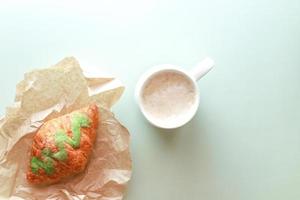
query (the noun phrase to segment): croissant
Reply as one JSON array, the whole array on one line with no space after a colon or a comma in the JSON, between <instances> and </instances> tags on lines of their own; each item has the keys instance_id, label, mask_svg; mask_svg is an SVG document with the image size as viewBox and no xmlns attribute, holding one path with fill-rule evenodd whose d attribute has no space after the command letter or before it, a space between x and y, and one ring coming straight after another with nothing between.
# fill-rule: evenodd
<instances>
[{"instance_id":1,"label":"croissant","mask_svg":"<svg viewBox=\"0 0 300 200\"><path fill-rule=\"evenodd\" d=\"M83 171L86 166L91 153L96 136L97 131L99 114L98 113L98 107L94 104L87 107L48 121L43 124L36 133L33 140L28 170L26 177L29 183L34 184L50 184L58 182L64 178L71 176Z\"/></svg>"}]
</instances>

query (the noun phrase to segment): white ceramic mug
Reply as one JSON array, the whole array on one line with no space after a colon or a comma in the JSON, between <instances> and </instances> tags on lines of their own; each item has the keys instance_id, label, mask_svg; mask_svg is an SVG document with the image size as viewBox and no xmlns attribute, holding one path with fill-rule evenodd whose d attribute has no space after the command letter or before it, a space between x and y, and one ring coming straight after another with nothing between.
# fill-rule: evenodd
<instances>
[{"instance_id":1,"label":"white ceramic mug","mask_svg":"<svg viewBox=\"0 0 300 200\"><path fill-rule=\"evenodd\" d=\"M187 71L177 66L168 64L156 66L149 70L141 76L137 84L135 92L135 97L141 111L147 120L152 124L157 127L166 129L170 129L177 128L182 126L191 120L195 114L198 108L200 100L200 95L199 90L197 85L197 81L203 77L206 73L212 69L214 62L211 58L206 58L199 63L191 70ZM157 74L164 71L173 72L180 74L190 82L193 87L195 91L195 100L192 105L189 106L188 111L184 115L176 117L176 118L169 121L163 121L152 116L149 113L145 107L142 100L142 95L144 88L145 84L148 80L152 78Z\"/></svg>"}]
</instances>

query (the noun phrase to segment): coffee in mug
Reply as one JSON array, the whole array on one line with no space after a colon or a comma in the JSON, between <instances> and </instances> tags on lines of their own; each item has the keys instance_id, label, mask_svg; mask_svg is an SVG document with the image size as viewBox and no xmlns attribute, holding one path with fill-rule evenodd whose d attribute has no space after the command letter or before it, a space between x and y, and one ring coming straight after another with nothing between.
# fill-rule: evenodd
<instances>
[{"instance_id":1,"label":"coffee in mug","mask_svg":"<svg viewBox=\"0 0 300 200\"><path fill-rule=\"evenodd\" d=\"M198 109L200 96L196 81L205 75L214 66L214 62L211 58L206 58L190 71L186 71L179 67L170 64L157 66L151 69L141 76L137 84L135 92L136 99L142 113L150 123L160 128L171 129L182 126L192 119Z\"/></svg>"}]
</instances>

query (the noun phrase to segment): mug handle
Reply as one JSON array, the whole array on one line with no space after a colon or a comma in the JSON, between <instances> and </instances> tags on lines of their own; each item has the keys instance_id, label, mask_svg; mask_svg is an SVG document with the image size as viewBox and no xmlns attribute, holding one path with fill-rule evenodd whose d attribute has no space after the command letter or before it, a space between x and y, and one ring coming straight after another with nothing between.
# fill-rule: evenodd
<instances>
[{"instance_id":1,"label":"mug handle","mask_svg":"<svg viewBox=\"0 0 300 200\"><path fill-rule=\"evenodd\" d=\"M210 71L213 67L215 63L214 62L211 58L208 57L206 58L197 64L190 72L190 73L194 78L197 82L200 79Z\"/></svg>"}]
</instances>

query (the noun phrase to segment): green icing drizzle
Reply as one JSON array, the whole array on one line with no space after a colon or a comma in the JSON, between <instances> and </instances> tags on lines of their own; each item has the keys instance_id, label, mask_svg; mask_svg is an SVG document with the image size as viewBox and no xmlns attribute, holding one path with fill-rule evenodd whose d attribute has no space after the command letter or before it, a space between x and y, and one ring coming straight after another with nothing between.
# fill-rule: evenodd
<instances>
[{"instance_id":1,"label":"green icing drizzle","mask_svg":"<svg viewBox=\"0 0 300 200\"><path fill-rule=\"evenodd\" d=\"M31 169L33 173L37 173L40 168L44 169L47 175L48 174L52 174L54 172L53 163L53 159L42 152L44 159L45 160L40 160L39 158L35 157L32 158L31 163Z\"/></svg>"},{"instance_id":2,"label":"green icing drizzle","mask_svg":"<svg viewBox=\"0 0 300 200\"><path fill-rule=\"evenodd\" d=\"M39 169L44 169L46 173L46 174L50 175L54 172L54 168L53 165L54 159L61 161L63 161L67 159L68 155L67 151L65 149L65 143L67 143L73 147L74 148L79 148L80 144L80 139L81 135L80 130L83 127L89 127L90 122L88 118L84 115L78 113L73 116L71 124L71 129L73 134L72 138L67 135L64 131L65 130L58 130L55 135L55 144L58 148L58 151L54 153L49 148L45 148L42 150L42 154L43 160L40 159L36 157L32 157L31 162L31 169L33 173L38 173Z\"/></svg>"},{"instance_id":3,"label":"green icing drizzle","mask_svg":"<svg viewBox=\"0 0 300 200\"><path fill-rule=\"evenodd\" d=\"M67 140L66 138L66 142L70 144L73 148L78 148L80 144L80 136L81 138L80 129L82 127L88 127L90 123L89 119L86 117L82 115L75 115L73 119L72 120L72 125L71 127L73 135L72 139L69 138L69 136Z\"/></svg>"}]
</instances>

